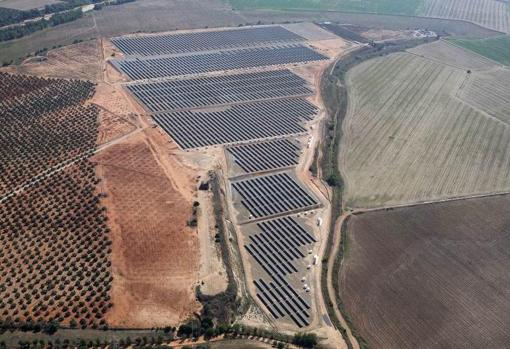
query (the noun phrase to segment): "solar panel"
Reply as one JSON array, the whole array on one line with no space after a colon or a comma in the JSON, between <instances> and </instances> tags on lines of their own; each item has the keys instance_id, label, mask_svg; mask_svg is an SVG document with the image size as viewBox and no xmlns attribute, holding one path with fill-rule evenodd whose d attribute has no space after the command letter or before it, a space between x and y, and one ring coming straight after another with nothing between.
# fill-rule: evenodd
<instances>
[{"instance_id":1,"label":"solar panel","mask_svg":"<svg viewBox=\"0 0 510 349\"><path fill-rule=\"evenodd\" d=\"M140 83L127 85L128 90L144 104L150 112L160 112L220 105L296 96L304 96L309 95L313 92L308 88L305 80L288 70L271 71L215 76L207 76L198 78Z\"/></svg>"},{"instance_id":2,"label":"solar panel","mask_svg":"<svg viewBox=\"0 0 510 349\"><path fill-rule=\"evenodd\" d=\"M113 44L122 51L125 55L135 55L150 56L181 53L199 51L223 49L284 42L295 42L304 41L305 39L298 35L280 26L247 28L228 30L211 31L184 33L177 33L158 35L150 35L134 37L121 37L112 39Z\"/></svg>"},{"instance_id":3,"label":"solar panel","mask_svg":"<svg viewBox=\"0 0 510 349\"><path fill-rule=\"evenodd\" d=\"M300 45L281 45L283 46L249 48L236 50L184 55L165 57L126 59L109 61L115 66L133 80L149 79L176 76L182 76L207 73L217 71L224 71L285 64L298 63L321 60L326 60L326 57L307 47Z\"/></svg>"},{"instance_id":4,"label":"solar panel","mask_svg":"<svg viewBox=\"0 0 510 349\"><path fill-rule=\"evenodd\" d=\"M234 162L238 165L247 173L251 173L277 169L294 166L298 163L300 152L300 148L294 143L288 139L279 139L269 141L233 146L226 149L233 156Z\"/></svg>"},{"instance_id":5,"label":"solar panel","mask_svg":"<svg viewBox=\"0 0 510 349\"><path fill-rule=\"evenodd\" d=\"M314 207L319 205L319 202L302 188L289 174L284 172L266 176L260 176L244 180L233 182L232 185L235 190L240 196L241 203L249 212L252 218L261 218L294 211L301 209Z\"/></svg>"},{"instance_id":6,"label":"solar panel","mask_svg":"<svg viewBox=\"0 0 510 349\"><path fill-rule=\"evenodd\" d=\"M154 120L161 127L184 149L196 148L213 145L233 143L302 133L306 131L302 124L313 118L317 111L316 107L304 99L281 99L232 106L226 109L211 111L183 111L153 115Z\"/></svg>"}]
</instances>

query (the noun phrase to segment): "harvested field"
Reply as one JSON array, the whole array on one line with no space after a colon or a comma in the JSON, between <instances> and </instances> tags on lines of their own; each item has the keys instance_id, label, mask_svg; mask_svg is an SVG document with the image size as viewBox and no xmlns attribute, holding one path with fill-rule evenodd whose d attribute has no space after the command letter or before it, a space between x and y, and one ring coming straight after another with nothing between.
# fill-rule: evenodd
<instances>
[{"instance_id":1,"label":"harvested field","mask_svg":"<svg viewBox=\"0 0 510 349\"><path fill-rule=\"evenodd\" d=\"M505 123L510 124L510 70L499 69L489 72L472 76L464 86L459 95L462 100L471 105L486 112Z\"/></svg>"},{"instance_id":2,"label":"harvested field","mask_svg":"<svg viewBox=\"0 0 510 349\"><path fill-rule=\"evenodd\" d=\"M485 70L496 67L496 64L489 60L460 48L442 40L440 40L432 43L418 46L409 50L409 52L427 58L462 69L479 70Z\"/></svg>"},{"instance_id":3,"label":"harvested field","mask_svg":"<svg viewBox=\"0 0 510 349\"><path fill-rule=\"evenodd\" d=\"M508 125L477 110L454 97L459 88L471 74L406 52L368 61L356 67L347 74L349 93L349 110L343 125L344 133L341 146L340 166L346 181L345 201L348 207L374 207L480 193L488 193L510 189L510 156L510 130Z\"/></svg>"},{"instance_id":4,"label":"harvested field","mask_svg":"<svg viewBox=\"0 0 510 349\"><path fill-rule=\"evenodd\" d=\"M426 0L419 14L431 17L466 20L480 25L484 27L506 33L510 33L510 12L507 4L496 0Z\"/></svg>"},{"instance_id":5,"label":"harvested field","mask_svg":"<svg viewBox=\"0 0 510 349\"><path fill-rule=\"evenodd\" d=\"M448 39L453 43L467 49L507 66L510 66L510 35L505 35L492 38L484 39L473 40L465 39Z\"/></svg>"},{"instance_id":6,"label":"harvested field","mask_svg":"<svg viewBox=\"0 0 510 349\"><path fill-rule=\"evenodd\" d=\"M142 135L131 138L129 142L115 145L102 152L97 158L99 165L99 172L104 178L104 190L110 195L105 202L112 222L112 239L113 243L112 256L114 282L112 292L114 306L107 315L108 322L113 326L146 328L159 326L176 325L199 307L194 300L194 288L198 274L198 241L196 233L185 224L191 215L191 199L180 194L173 182L169 179L152 151L152 147Z\"/></svg>"},{"instance_id":7,"label":"harvested field","mask_svg":"<svg viewBox=\"0 0 510 349\"><path fill-rule=\"evenodd\" d=\"M508 211L510 207L510 196L503 196L468 200L367 213L352 216L347 225L347 249L341 274L341 298L355 326L372 348L505 348L510 342L510 333L507 328L510 321L510 299L507 294L510 287L510 276L508 272L510 240L508 232Z\"/></svg>"}]
</instances>

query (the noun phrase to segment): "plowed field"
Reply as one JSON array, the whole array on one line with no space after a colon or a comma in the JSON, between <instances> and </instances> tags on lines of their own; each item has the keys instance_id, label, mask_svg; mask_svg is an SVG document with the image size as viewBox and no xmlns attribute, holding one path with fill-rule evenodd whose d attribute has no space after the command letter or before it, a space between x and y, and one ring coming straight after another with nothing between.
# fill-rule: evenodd
<instances>
[{"instance_id":1,"label":"plowed field","mask_svg":"<svg viewBox=\"0 0 510 349\"><path fill-rule=\"evenodd\" d=\"M507 269L510 262L510 244L509 223L510 195L480 199L475 199L368 213L350 218L347 229L347 249L341 274L341 287L342 299L355 326L373 348L508 348L510 341L508 326L510 322L510 274Z\"/></svg>"}]
</instances>

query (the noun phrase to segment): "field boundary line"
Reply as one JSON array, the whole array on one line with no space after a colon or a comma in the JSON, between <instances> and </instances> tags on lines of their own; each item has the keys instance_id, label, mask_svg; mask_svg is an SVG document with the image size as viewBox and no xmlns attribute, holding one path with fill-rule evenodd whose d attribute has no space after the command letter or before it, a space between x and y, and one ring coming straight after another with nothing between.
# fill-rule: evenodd
<instances>
[{"instance_id":1,"label":"field boundary line","mask_svg":"<svg viewBox=\"0 0 510 349\"><path fill-rule=\"evenodd\" d=\"M461 201L473 199L477 199L498 196L510 195L510 189L503 191L499 191L488 193L473 194L469 195L458 196L440 199L436 199L393 205L383 206L371 208L358 208L350 210L349 213L353 215L361 214L365 213L405 208L428 205L438 204L450 202Z\"/></svg>"}]
</instances>

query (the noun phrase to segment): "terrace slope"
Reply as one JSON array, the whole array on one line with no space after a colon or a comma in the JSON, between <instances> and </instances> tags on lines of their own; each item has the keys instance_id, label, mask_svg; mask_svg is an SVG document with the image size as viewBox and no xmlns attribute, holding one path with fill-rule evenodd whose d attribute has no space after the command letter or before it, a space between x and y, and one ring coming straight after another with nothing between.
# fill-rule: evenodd
<instances>
[{"instance_id":1,"label":"terrace slope","mask_svg":"<svg viewBox=\"0 0 510 349\"><path fill-rule=\"evenodd\" d=\"M510 243L508 211L510 207L510 195L482 198L372 212L351 216L347 226L347 248L341 273L341 297L355 327L373 348L505 348L510 342L508 327L510 320L510 304L508 294L510 287L510 276L506 270L510 260Z\"/></svg>"},{"instance_id":2,"label":"terrace slope","mask_svg":"<svg viewBox=\"0 0 510 349\"><path fill-rule=\"evenodd\" d=\"M468 79L475 79L475 74L407 53L399 53L365 62L348 73L347 80L349 87L349 110L343 126L344 134L341 146L340 166L346 181L345 201L348 207L372 207L400 204L481 193L499 192L510 189L510 132L509 125L481 110L463 102L454 96Z\"/></svg>"}]
</instances>

